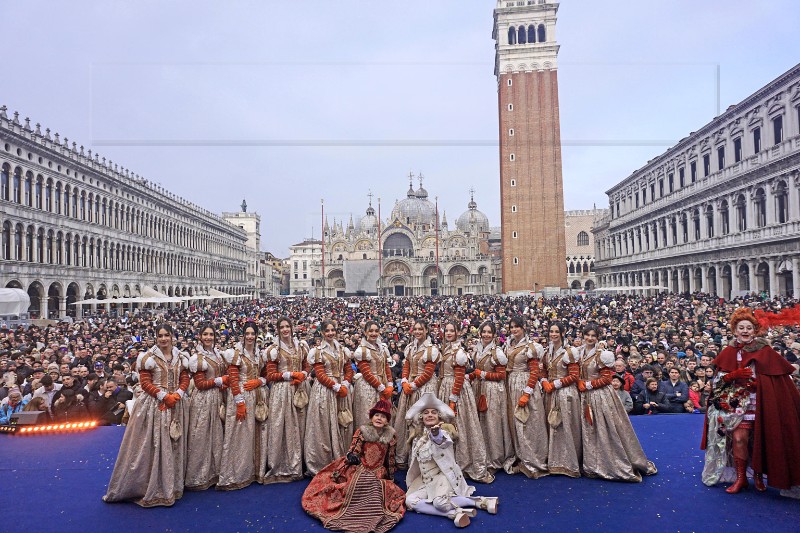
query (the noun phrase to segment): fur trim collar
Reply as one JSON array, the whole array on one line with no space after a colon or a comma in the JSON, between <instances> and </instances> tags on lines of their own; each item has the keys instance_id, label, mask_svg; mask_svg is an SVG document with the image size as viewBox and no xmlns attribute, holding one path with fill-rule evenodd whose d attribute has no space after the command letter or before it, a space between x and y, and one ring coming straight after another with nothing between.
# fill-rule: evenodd
<instances>
[{"instance_id":1,"label":"fur trim collar","mask_svg":"<svg viewBox=\"0 0 800 533\"><path fill-rule=\"evenodd\" d=\"M396 432L393 427L389 426L384 427L380 432L373 426L371 424L367 424L360 427L361 434L366 442L378 442L384 444L388 444L396 438Z\"/></svg>"},{"instance_id":2,"label":"fur trim collar","mask_svg":"<svg viewBox=\"0 0 800 533\"><path fill-rule=\"evenodd\" d=\"M746 352L753 352L757 351L766 346L770 346L770 342L766 339L762 337L756 337L752 342L746 345L741 345L737 342L735 342L735 346L741 349Z\"/></svg>"}]
</instances>

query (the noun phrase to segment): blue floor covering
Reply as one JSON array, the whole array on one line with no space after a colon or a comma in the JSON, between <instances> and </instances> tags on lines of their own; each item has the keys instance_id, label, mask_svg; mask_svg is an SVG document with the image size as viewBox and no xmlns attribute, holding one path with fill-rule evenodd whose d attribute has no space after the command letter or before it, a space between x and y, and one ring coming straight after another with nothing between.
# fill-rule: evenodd
<instances>
[{"instance_id":1,"label":"blue floor covering","mask_svg":"<svg viewBox=\"0 0 800 533\"><path fill-rule=\"evenodd\" d=\"M633 425L649 458L655 462L660 472L638 484L550 476L537 480L500 473L492 485L476 484L478 495L500 496L499 514L493 516L480 512L468 531L546 531L550 533L600 531L648 533L664 531L756 531L767 532L800 531L800 501L782 498L774 488L761 495L750 489L738 495L728 495L722 486L706 487L700 482L703 454L698 448L703 419L700 414L633 417ZM304 513L299 503L307 481L266 486L254 485L236 492L187 492L173 507L144 509L130 503L104 504L102 500L125 428L105 427L79 434L23 436L0 435L0 505L3 531L70 532L185 531L285 531L289 532L324 531L320 523ZM409 513L393 531L456 531L452 523L446 519ZM404 472L397 476L403 487Z\"/></svg>"}]
</instances>

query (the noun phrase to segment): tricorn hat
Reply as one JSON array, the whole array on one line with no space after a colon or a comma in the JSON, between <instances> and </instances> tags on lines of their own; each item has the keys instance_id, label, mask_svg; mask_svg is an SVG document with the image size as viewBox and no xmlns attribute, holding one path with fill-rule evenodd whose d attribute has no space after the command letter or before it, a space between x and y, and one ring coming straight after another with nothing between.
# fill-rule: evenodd
<instances>
[{"instance_id":1,"label":"tricorn hat","mask_svg":"<svg viewBox=\"0 0 800 533\"><path fill-rule=\"evenodd\" d=\"M432 392L425 392L416 403L409 408L406 414L406 420L412 420L425 409L432 408L437 410L442 418L451 419L455 417L455 413L450 409L448 405L439 400Z\"/></svg>"}]
</instances>

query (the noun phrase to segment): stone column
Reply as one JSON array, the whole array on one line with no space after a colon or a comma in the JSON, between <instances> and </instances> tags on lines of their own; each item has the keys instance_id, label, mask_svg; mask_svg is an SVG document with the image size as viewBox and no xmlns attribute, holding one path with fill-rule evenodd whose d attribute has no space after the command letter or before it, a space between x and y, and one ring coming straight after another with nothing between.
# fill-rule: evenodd
<instances>
[{"instance_id":1,"label":"stone column","mask_svg":"<svg viewBox=\"0 0 800 533\"><path fill-rule=\"evenodd\" d=\"M715 273L716 293L718 297L725 297L724 290L724 284L722 276L722 269L724 265L720 263L715 263Z\"/></svg>"},{"instance_id":2,"label":"stone column","mask_svg":"<svg viewBox=\"0 0 800 533\"><path fill-rule=\"evenodd\" d=\"M749 270L748 275L749 273L749 283L750 285L749 292L758 292L758 290L755 270L756 272L757 262L755 261L751 261L747 263Z\"/></svg>"},{"instance_id":3,"label":"stone column","mask_svg":"<svg viewBox=\"0 0 800 533\"><path fill-rule=\"evenodd\" d=\"M39 297L39 309L40 314L39 318L48 319L48 297L45 292L45 294Z\"/></svg>"},{"instance_id":4,"label":"stone column","mask_svg":"<svg viewBox=\"0 0 800 533\"><path fill-rule=\"evenodd\" d=\"M731 265L731 297L736 292L740 290L739 287L738 264L734 262Z\"/></svg>"},{"instance_id":5,"label":"stone column","mask_svg":"<svg viewBox=\"0 0 800 533\"><path fill-rule=\"evenodd\" d=\"M774 182L774 180L765 185L764 189L765 191L765 195L766 225L769 226L775 223L776 219L776 197L772 186Z\"/></svg>"},{"instance_id":6,"label":"stone column","mask_svg":"<svg viewBox=\"0 0 800 533\"><path fill-rule=\"evenodd\" d=\"M60 297L59 300L59 318L62 318L66 316L66 304L67 300L66 297Z\"/></svg>"},{"instance_id":7,"label":"stone column","mask_svg":"<svg viewBox=\"0 0 800 533\"><path fill-rule=\"evenodd\" d=\"M773 258L768 261L769 269L769 273L770 297L773 298L779 294L779 288L777 272L776 272L779 261L777 258Z\"/></svg>"},{"instance_id":8,"label":"stone column","mask_svg":"<svg viewBox=\"0 0 800 533\"><path fill-rule=\"evenodd\" d=\"M800 171L793 171L788 177L787 181L788 191L788 221L796 220L800 219Z\"/></svg>"},{"instance_id":9,"label":"stone column","mask_svg":"<svg viewBox=\"0 0 800 533\"><path fill-rule=\"evenodd\" d=\"M708 278L708 265L700 265L701 273L701 278L699 290L704 293L709 293L708 287L709 289Z\"/></svg>"},{"instance_id":10,"label":"stone column","mask_svg":"<svg viewBox=\"0 0 800 533\"><path fill-rule=\"evenodd\" d=\"M792 269L793 291L793 297L796 299L800 299L800 256L797 256L792 259Z\"/></svg>"}]
</instances>

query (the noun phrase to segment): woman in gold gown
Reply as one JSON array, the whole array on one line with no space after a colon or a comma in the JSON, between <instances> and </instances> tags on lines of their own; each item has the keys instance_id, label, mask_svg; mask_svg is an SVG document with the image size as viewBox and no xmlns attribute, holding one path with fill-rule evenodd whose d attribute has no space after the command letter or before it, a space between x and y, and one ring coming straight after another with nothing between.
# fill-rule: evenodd
<instances>
[{"instance_id":1,"label":"woman in gold gown","mask_svg":"<svg viewBox=\"0 0 800 533\"><path fill-rule=\"evenodd\" d=\"M486 446L482 429L480 423L474 394L469 383L465 384L466 367L470 359L462 347L460 336L461 326L456 320L448 320L444 326L445 345L442 347L438 372L440 380L438 398L448 404L455 413L454 424L459 433L459 439L455 446L455 459L465 475L478 482L490 483L494 481L494 476L487 471Z\"/></svg>"},{"instance_id":2,"label":"woman in gold gown","mask_svg":"<svg viewBox=\"0 0 800 533\"><path fill-rule=\"evenodd\" d=\"M170 506L183 495L186 454L186 437L188 414L187 402L184 398L190 383L190 376L188 370L189 357L174 346L174 331L168 323L161 323L156 328L156 345L138 356L136 364L143 392L127 425L104 501L111 502L130 500L143 507Z\"/></svg>"}]
</instances>

